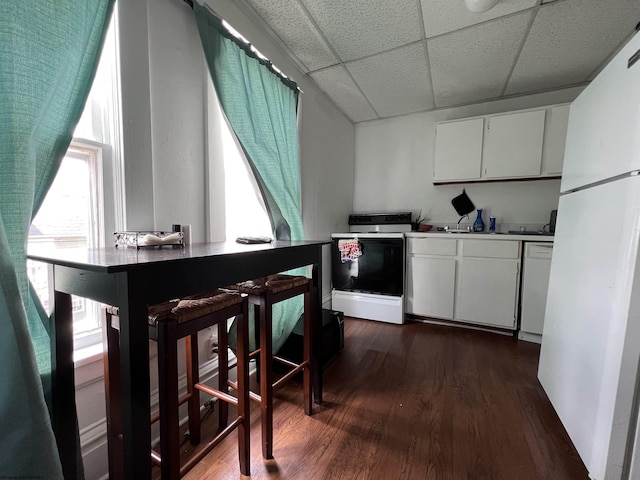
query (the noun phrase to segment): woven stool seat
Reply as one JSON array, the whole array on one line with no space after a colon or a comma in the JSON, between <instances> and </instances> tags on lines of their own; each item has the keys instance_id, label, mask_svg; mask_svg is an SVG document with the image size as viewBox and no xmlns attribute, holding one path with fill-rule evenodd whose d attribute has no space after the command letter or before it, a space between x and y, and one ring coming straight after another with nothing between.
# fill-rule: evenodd
<instances>
[{"instance_id":1,"label":"woven stool seat","mask_svg":"<svg viewBox=\"0 0 640 480\"><path fill-rule=\"evenodd\" d=\"M265 292L278 293L297 287L302 286L309 283L309 278L302 276L296 276L280 274L275 274L239 283L228 288L235 289L241 292L253 295L259 295Z\"/></svg>"},{"instance_id":2,"label":"woven stool seat","mask_svg":"<svg viewBox=\"0 0 640 480\"><path fill-rule=\"evenodd\" d=\"M148 325L154 326L161 321L175 321L182 323L207 315L240 303L244 300L238 293L227 290L217 290L208 293L186 297L180 300L173 300L153 305L148 308ZM106 310L110 315L119 316L119 308L115 306L105 306Z\"/></svg>"}]
</instances>

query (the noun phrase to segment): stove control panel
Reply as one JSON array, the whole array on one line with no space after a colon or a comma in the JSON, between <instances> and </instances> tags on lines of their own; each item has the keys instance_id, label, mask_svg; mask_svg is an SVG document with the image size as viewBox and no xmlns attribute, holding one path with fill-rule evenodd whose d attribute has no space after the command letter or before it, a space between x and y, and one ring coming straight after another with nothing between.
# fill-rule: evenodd
<instances>
[{"instance_id":1,"label":"stove control panel","mask_svg":"<svg viewBox=\"0 0 640 480\"><path fill-rule=\"evenodd\" d=\"M373 213L353 214L349 215L349 225L386 225L409 224L411 223L411 212L398 212L396 213Z\"/></svg>"}]
</instances>

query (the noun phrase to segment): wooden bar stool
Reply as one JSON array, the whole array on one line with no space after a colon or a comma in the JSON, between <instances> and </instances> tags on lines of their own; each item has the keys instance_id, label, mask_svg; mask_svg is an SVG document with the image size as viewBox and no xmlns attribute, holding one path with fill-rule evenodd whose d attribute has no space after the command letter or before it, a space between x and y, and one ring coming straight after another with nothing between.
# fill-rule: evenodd
<instances>
[{"instance_id":1,"label":"wooden bar stool","mask_svg":"<svg viewBox=\"0 0 640 480\"><path fill-rule=\"evenodd\" d=\"M313 320L315 316L312 283L308 277L275 274L226 287L249 295L249 303L256 305L259 330L259 348L251 353L250 357L259 356L259 366L260 395L250 392L250 399L260 402L261 408L262 450L264 459L273 459L273 391L299 372L303 371L303 404L305 415L312 415L312 386L311 377ZM304 295L304 325L303 358L300 365L272 354L272 305L299 295ZM274 383L272 368L274 359L292 369ZM231 381L230 386L237 388Z\"/></svg>"},{"instance_id":2,"label":"wooden bar stool","mask_svg":"<svg viewBox=\"0 0 640 480\"><path fill-rule=\"evenodd\" d=\"M218 291L151 306L148 312L149 338L158 343L159 412L151 418L151 422L160 421L160 455L151 450L151 461L160 466L162 479L178 479L188 471L236 427L238 431L238 450L240 470L243 475L250 475L249 360L248 333L248 305L247 296L232 292ZM110 479L122 478L122 423L119 357L119 332L117 323L114 318L118 315L118 307L104 307L106 329L104 336L106 349L104 361ZM198 454L189 459L181 468L180 464L179 406L188 401L189 436L192 444L197 445L201 440L199 391L201 391L219 399L219 427L217 433ZM215 389L199 382L198 341L198 332L211 326L217 326L219 342L219 388ZM238 388L237 399L228 391L227 318L237 316L238 334L237 346ZM185 338L186 351L187 393L182 398L178 398L177 345L180 338ZM237 417L227 426L228 403L237 405Z\"/></svg>"}]
</instances>

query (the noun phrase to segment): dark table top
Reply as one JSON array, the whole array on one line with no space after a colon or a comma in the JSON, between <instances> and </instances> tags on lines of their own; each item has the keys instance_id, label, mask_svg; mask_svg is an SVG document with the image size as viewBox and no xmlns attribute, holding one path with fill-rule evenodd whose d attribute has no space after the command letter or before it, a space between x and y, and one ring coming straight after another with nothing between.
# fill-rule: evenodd
<instances>
[{"instance_id":1,"label":"dark table top","mask_svg":"<svg viewBox=\"0 0 640 480\"><path fill-rule=\"evenodd\" d=\"M241 244L234 242L217 242L193 244L182 247L167 246L155 247L144 247L137 249L133 247L110 247L90 249L86 248L38 247L30 247L28 254L29 259L57 265L79 268L86 270L107 273L123 271L132 271L139 267L168 262L197 260L225 256L250 257L253 253L286 248L288 250L331 243L327 241L289 241L277 240L270 243L260 244Z\"/></svg>"}]
</instances>

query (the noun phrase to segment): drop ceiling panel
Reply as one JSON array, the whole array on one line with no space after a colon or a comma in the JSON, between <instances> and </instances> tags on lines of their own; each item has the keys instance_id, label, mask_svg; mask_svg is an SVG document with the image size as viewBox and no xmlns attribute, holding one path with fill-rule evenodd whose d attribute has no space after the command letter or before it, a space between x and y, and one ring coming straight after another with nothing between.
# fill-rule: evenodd
<instances>
[{"instance_id":1,"label":"drop ceiling panel","mask_svg":"<svg viewBox=\"0 0 640 480\"><path fill-rule=\"evenodd\" d=\"M311 20L298 0L271 0L267 2L258 0L246 0L283 42L309 71L320 69L338 63L337 59Z\"/></svg>"},{"instance_id":2,"label":"drop ceiling panel","mask_svg":"<svg viewBox=\"0 0 640 480\"><path fill-rule=\"evenodd\" d=\"M380 116L385 117L434 108L430 78L427 66L425 43L421 42L395 50L345 64L353 77Z\"/></svg>"},{"instance_id":3,"label":"drop ceiling panel","mask_svg":"<svg viewBox=\"0 0 640 480\"><path fill-rule=\"evenodd\" d=\"M255 11L269 29L280 38L296 61L347 116L356 122L442 107L453 107L515 95L524 95L587 83L631 34L640 18L640 0L501 0L487 12L478 14L467 11L462 0L233 0Z\"/></svg>"},{"instance_id":4,"label":"drop ceiling panel","mask_svg":"<svg viewBox=\"0 0 640 480\"><path fill-rule=\"evenodd\" d=\"M341 59L347 61L385 51L421 39L423 35L419 9L417 0L301 0Z\"/></svg>"},{"instance_id":5,"label":"drop ceiling panel","mask_svg":"<svg viewBox=\"0 0 640 480\"><path fill-rule=\"evenodd\" d=\"M475 102L500 97L518 53L532 15L531 10L507 17L491 21L432 39L427 42L437 108Z\"/></svg>"},{"instance_id":6,"label":"drop ceiling panel","mask_svg":"<svg viewBox=\"0 0 640 480\"><path fill-rule=\"evenodd\" d=\"M498 2L496 6L484 13L477 13L471 12L466 8L463 0L421 0L426 37L429 38L438 35L453 31L472 25L480 23L536 6L537 0L503 0Z\"/></svg>"},{"instance_id":7,"label":"drop ceiling panel","mask_svg":"<svg viewBox=\"0 0 640 480\"><path fill-rule=\"evenodd\" d=\"M506 94L514 94L552 89L565 85L578 84L589 80L594 70L604 62L629 35L640 18L640 0L566 0L551 3L540 8L509 83Z\"/></svg>"},{"instance_id":8,"label":"drop ceiling panel","mask_svg":"<svg viewBox=\"0 0 640 480\"><path fill-rule=\"evenodd\" d=\"M371 107L343 66L335 66L311 74L312 79L353 122L358 122L377 118L377 114Z\"/></svg>"}]
</instances>

